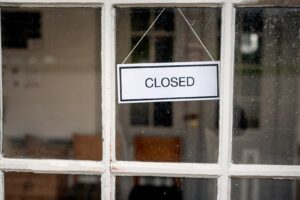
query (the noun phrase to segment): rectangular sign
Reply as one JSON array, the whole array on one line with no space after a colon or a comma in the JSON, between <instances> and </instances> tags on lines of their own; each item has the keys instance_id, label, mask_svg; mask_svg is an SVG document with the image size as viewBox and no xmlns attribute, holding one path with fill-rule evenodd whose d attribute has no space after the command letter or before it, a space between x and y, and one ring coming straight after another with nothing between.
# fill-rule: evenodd
<instances>
[{"instance_id":1,"label":"rectangular sign","mask_svg":"<svg viewBox=\"0 0 300 200\"><path fill-rule=\"evenodd\" d=\"M133 64L118 64L117 68L118 90L118 102L121 103L157 102L164 101L176 101L199 100L219 99L219 61L213 61L211 62L188 62L166 63Z\"/></svg>"}]
</instances>

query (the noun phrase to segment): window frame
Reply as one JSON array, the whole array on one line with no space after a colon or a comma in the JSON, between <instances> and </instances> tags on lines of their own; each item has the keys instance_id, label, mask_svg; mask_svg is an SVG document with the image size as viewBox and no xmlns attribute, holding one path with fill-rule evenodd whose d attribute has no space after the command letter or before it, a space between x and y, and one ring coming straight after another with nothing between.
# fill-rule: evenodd
<instances>
[{"instance_id":1,"label":"window frame","mask_svg":"<svg viewBox=\"0 0 300 200\"><path fill-rule=\"evenodd\" d=\"M101 198L104 200L115 200L115 184L116 176L152 176L175 177L206 178L216 178L218 190L217 200L229 200L231 197L231 178L237 177L258 178L300 178L300 166L282 165L232 164L232 129L233 119L234 53L235 31L235 7L256 7L273 6L300 7L300 2L286 5L281 5L279 2L274 4L258 4L256 0L152 0L151 2L147 0L0 0L0 6L41 7L96 7L101 8L101 56L102 63L101 65L102 101L102 121L103 159L98 161L70 160L48 159L25 159L5 158L1 152L0 159L0 200L4 200L4 172L12 171L25 172L63 174L80 174L97 175L101 176ZM173 6L188 7L222 7L221 40L221 58L220 95L219 126L219 154L218 163L166 163L150 162L122 161L116 160L116 154L115 150L116 140L115 136L116 128L115 114L116 110L116 85L115 81L116 51L115 26L116 28L116 7L175 7ZM3 123L2 89L0 91L0 102L1 116L0 127L0 149L3 153L2 145L3 139L3 131L2 127ZM2 66L2 50L0 49L0 65ZM0 79L0 87L2 88L2 76ZM2 75L2 67L0 68L0 72Z\"/></svg>"}]
</instances>

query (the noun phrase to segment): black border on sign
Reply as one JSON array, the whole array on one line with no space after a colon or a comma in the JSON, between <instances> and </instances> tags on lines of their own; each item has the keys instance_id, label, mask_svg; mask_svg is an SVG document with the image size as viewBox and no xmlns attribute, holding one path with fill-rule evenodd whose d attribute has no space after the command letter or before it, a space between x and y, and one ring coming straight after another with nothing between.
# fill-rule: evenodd
<instances>
[{"instance_id":1,"label":"black border on sign","mask_svg":"<svg viewBox=\"0 0 300 200\"><path fill-rule=\"evenodd\" d=\"M182 65L167 65L149 66L135 66L129 67L123 66L125 67L119 67L119 84L118 86L120 90L120 102L126 102L143 101L160 100L164 100L187 99L204 99L215 98L219 98L219 64L184 64ZM122 97L122 69L127 69L146 68L163 68L182 67L192 67L190 66L201 67L208 67L206 66L212 67L216 67L217 69L217 95L215 96L208 96L190 97L182 97L164 98L156 98L138 99L128 99L124 100Z\"/></svg>"}]
</instances>

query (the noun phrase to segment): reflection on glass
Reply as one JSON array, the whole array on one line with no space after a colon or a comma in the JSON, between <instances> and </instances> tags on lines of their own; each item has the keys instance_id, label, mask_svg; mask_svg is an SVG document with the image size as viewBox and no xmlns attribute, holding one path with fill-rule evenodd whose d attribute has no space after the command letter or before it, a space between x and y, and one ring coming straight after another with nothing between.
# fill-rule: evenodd
<instances>
[{"instance_id":1,"label":"reflection on glass","mask_svg":"<svg viewBox=\"0 0 300 200\"><path fill-rule=\"evenodd\" d=\"M259 179L248 179L242 178L244 179L232 178L231 189L232 193L231 194L231 200L294 200L299 199L299 180L293 180Z\"/></svg>"},{"instance_id":2,"label":"reflection on glass","mask_svg":"<svg viewBox=\"0 0 300 200\"><path fill-rule=\"evenodd\" d=\"M217 190L217 181L214 179L202 179L188 178L156 177L117 177L116 182L116 200L157 200L194 200L199 199L212 200L216 200Z\"/></svg>"},{"instance_id":3,"label":"reflection on glass","mask_svg":"<svg viewBox=\"0 0 300 200\"><path fill-rule=\"evenodd\" d=\"M19 172L9 172L5 174L5 199L9 200L14 199L23 199L38 200L44 199L51 200L97 200L101 199L101 190L100 177L96 176L76 175L69 175L47 174L21 173Z\"/></svg>"},{"instance_id":4,"label":"reflection on glass","mask_svg":"<svg viewBox=\"0 0 300 200\"><path fill-rule=\"evenodd\" d=\"M4 155L10 157L60 158L85 159L97 160L101 159L100 116L100 62L99 58L100 52L100 10L91 8L2 8L1 15L3 73L4 131Z\"/></svg>"},{"instance_id":5,"label":"reflection on glass","mask_svg":"<svg viewBox=\"0 0 300 200\"><path fill-rule=\"evenodd\" d=\"M117 113L116 118L117 126L116 129L118 145L117 150L117 159L124 160L159 161L180 162L217 162L218 148L218 101L192 101L186 102L166 102L131 104L118 104L116 109ZM211 60L209 56L194 35L176 8L167 8L141 42L126 63L182 62L193 61L207 61ZM122 63L125 58L160 12L162 8L145 9L117 8L117 63ZM220 8L181 8L183 12L192 24L195 30L215 59L219 61L220 33Z\"/></svg>"},{"instance_id":6,"label":"reflection on glass","mask_svg":"<svg viewBox=\"0 0 300 200\"><path fill-rule=\"evenodd\" d=\"M299 101L300 95L299 91L300 85L300 39L299 35L300 29L300 8L238 8L236 15L236 36L235 59L234 105L233 144L233 162L238 163L284 164L299 164L300 130L300 105Z\"/></svg>"}]
</instances>

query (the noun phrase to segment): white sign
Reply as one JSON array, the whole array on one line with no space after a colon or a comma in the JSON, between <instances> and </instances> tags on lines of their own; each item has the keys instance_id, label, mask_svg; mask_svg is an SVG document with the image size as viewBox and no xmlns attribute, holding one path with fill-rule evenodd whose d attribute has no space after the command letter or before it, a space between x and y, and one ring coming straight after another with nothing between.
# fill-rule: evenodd
<instances>
[{"instance_id":1,"label":"white sign","mask_svg":"<svg viewBox=\"0 0 300 200\"><path fill-rule=\"evenodd\" d=\"M215 61L210 62L194 62L160 63L138 64L119 64L117 67L118 91L118 102L122 103L157 102L162 101L176 101L199 100L204 100L219 99L219 62Z\"/></svg>"}]
</instances>

